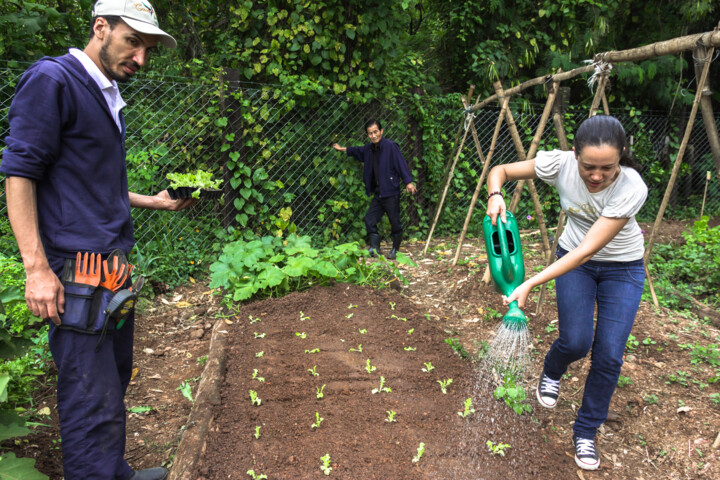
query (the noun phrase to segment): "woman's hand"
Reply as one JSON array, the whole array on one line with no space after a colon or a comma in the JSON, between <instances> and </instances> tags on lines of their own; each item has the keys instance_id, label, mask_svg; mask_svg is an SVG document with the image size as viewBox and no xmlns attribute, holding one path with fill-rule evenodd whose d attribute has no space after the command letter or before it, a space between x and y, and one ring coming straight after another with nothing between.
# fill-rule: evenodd
<instances>
[{"instance_id":1,"label":"woman's hand","mask_svg":"<svg viewBox=\"0 0 720 480\"><path fill-rule=\"evenodd\" d=\"M516 288L508 297L502 296L504 305L507 305L513 301L518 301L518 307L522 309L525 305L530 292L533 287L528 280Z\"/></svg>"},{"instance_id":2,"label":"woman's hand","mask_svg":"<svg viewBox=\"0 0 720 480\"><path fill-rule=\"evenodd\" d=\"M504 224L507 222L506 215L507 208L504 199L501 195L492 195L488 201L487 211L487 215L491 217L492 225L496 225L497 218L499 215Z\"/></svg>"}]
</instances>

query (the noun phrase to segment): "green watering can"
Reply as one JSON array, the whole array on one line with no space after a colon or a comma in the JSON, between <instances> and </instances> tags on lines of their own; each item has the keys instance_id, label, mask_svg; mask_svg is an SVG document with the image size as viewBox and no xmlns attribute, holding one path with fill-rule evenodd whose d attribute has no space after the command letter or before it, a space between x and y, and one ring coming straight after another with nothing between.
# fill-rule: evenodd
<instances>
[{"instance_id":1,"label":"green watering can","mask_svg":"<svg viewBox=\"0 0 720 480\"><path fill-rule=\"evenodd\" d=\"M508 296L524 281L525 271L517 222L513 214L506 211L507 223L503 223L498 215L496 225L492 225L491 218L486 215L483 221L483 229L486 246L488 261L492 277L496 287L503 295ZM509 310L503 318L503 325L507 328L513 330L521 330L527 327L527 318L519 308L516 301L509 303Z\"/></svg>"}]
</instances>

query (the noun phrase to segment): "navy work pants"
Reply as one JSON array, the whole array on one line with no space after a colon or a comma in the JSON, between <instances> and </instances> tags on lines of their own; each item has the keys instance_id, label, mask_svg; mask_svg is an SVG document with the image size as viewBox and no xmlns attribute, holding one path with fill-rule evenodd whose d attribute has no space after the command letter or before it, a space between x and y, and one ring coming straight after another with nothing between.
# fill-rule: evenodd
<instances>
[{"instance_id":1,"label":"navy work pants","mask_svg":"<svg viewBox=\"0 0 720 480\"><path fill-rule=\"evenodd\" d=\"M377 225L381 220L383 215L387 214L391 227L391 235L401 235L403 230L400 218L400 194L389 197L381 198L377 195L373 195L368 209L364 219L366 227L366 231L368 235L378 233Z\"/></svg>"},{"instance_id":2,"label":"navy work pants","mask_svg":"<svg viewBox=\"0 0 720 480\"><path fill-rule=\"evenodd\" d=\"M613 262L589 261L556 279L557 302L559 319L559 337L552 345L545 359L545 373L550 379L559 380L566 371L569 364L584 357L591 351L591 366L586 380L582 403L574 427L574 434L581 438L594 438L598 427L606 420L611 399L616 388L621 369L625 347L634 322L644 286L644 269L642 259L628 262ZM558 258L567 253L564 249L558 247ZM597 321L594 328L594 315L597 303Z\"/></svg>"},{"instance_id":3,"label":"navy work pants","mask_svg":"<svg viewBox=\"0 0 720 480\"><path fill-rule=\"evenodd\" d=\"M120 330L109 330L96 351L100 335L85 334L58 328L51 321L49 333L50 350L58 370L57 389L57 400L60 422L64 476L65 480L126 480L134 473L124 459L126 432L126 416L124 396L132 375L134 317L132 313ZM63 259L52 258L51 265L56 274L61 274Z\"/></svg>"}]
</instances>

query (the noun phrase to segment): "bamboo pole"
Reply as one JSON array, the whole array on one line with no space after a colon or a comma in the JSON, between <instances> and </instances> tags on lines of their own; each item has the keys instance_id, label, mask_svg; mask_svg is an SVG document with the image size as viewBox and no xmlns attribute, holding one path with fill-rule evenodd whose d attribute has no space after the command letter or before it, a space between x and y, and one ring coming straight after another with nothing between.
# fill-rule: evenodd
<instances>
[{"instance_id":1,"label":"bamboo pole","mask_svg":"<svg viewBox=\"0 0 720 480\"><path fill-rule=\"evenodd\" d=\"M701 221L704 213L704 208L706 201L707 191L709 182L711 179L711 172L707 170L706 179L704 190L703 200L701 210L700 219Z\"/></svg>"},{"instance_id":2,"label":"bamboo pole","mask_svg":"<svg viewBox=\"0 0 720 480\"><path fill-rule=\"evenodd\" d=\"M720 179L720 140L714 116L711 97L712 93L708 84L706 84L703 89L700 101L701 108L701 112L706 132L716 169L716 174ZM707 58L707 49L702 46L698 46L693 52L695 70L697 79L701 74L700 66L697 61L699 59Z\"/></svg>"},{"instance_id":3,"label":"bamboo pole","mask_svg":"<svg viewBox=\"0 0 720 480\"><path fill-rule=\"evenodd\" d=\"M451 166L448 173L443 192L436 208L435 216L423 250L423 254L426 254L436 226L438 222L442 208L450 186L455 168L460 155L462 152L469 128L465 128L463 136ZM474 84L470 89L468 96L469 99L473 92ZM466 115L473 115L470 113L466 113Z\"/></svg>"},{"instance_id":4,"label":"bamboo pole","mask_svg":"<svg viewBox=\"0 0 720 480\"><path fill-rule=\"evenodd\" d=\"M498 117L491 142L490 148L484 162L483 168L472 198L470 204L462 231L459 240L455 255L451 265L456 266L467 231L479 194L481 190L493 155L495 150L497 140L509 101L509 97L504 97L501 102L501 110ZM482 159L482 154L478 137L474 125L471 126L475 144L479 154Z\"/></svg>"},{"instance_id":5,"label":"bamboo pole","mask_svg":"<svg viewBox=\"0 0 720 480\"><path fill-rule=\"evenodd\" d=\"M680 168L693 126L703 89L706 82L713 53L715 48L711 48L708 52L702 73L697 85L697 90L680 148L677 155L665 194L660 206L656 220L653 226L644 257L644 263L649 265L649 260L656 234L661 224L664 213ZM720 35L720 32L715 32Z\"/></svg>"}]
</instances>

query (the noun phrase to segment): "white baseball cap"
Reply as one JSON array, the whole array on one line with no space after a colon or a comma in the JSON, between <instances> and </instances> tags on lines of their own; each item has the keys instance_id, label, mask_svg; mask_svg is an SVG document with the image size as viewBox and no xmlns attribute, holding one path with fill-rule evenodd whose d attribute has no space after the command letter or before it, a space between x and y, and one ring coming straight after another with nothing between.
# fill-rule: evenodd
<instances>
[{"instance_id":1,"label":"white baseball cap","mask_svg":"<svg viewBox=\"0 0 720 480\"><path fill-rule=\"evenodd\" d=\"M155 11L149 1L145 0L98 0L93 7L92 18L108 16L119 16L129 26L138 32L151 35L157 36L159 42L168 48L175 48L177 44L176 40L172 36L160 29Z\"/></svg>"}]
</instances>

